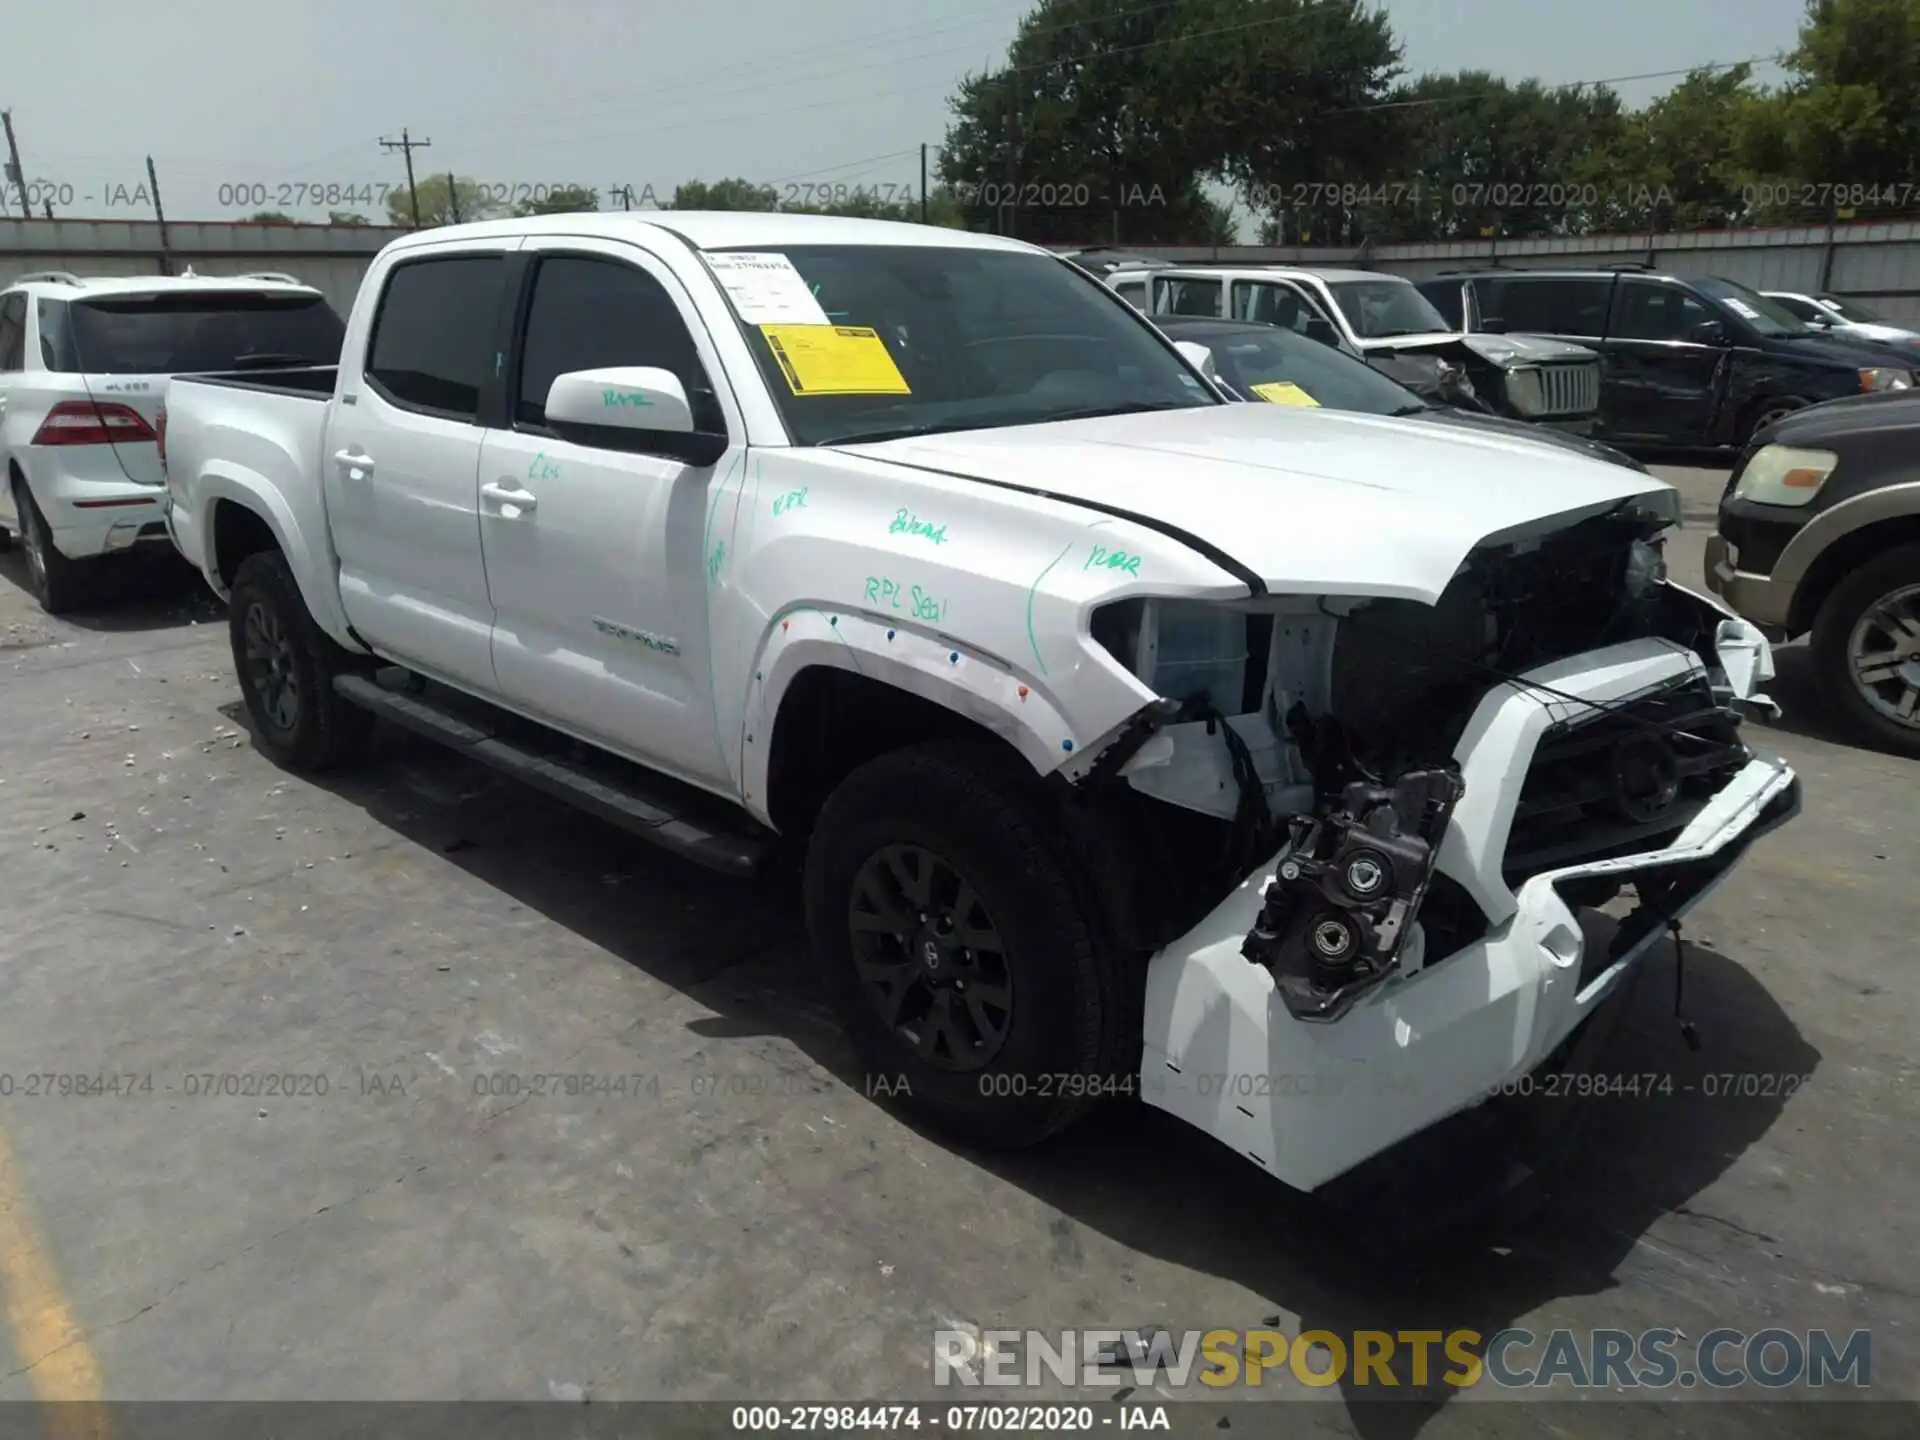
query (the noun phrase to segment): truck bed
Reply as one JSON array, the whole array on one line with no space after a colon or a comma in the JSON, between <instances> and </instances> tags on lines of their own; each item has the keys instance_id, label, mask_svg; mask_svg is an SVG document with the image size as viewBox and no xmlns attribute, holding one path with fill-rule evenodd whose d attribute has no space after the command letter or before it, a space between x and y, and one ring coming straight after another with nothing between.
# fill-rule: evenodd
<instances>
[{"instance_id":1,"label":"truck bed","mask_svg":"<svg viewBox=\"0 0 1920 1440\"><path fill-rule=\"evenodd\" d=\"M338 365L326 365L189 374L174 377L174 382L212 385L321 401L330 400L335 390Z\"/></svg>"}]
</instances>

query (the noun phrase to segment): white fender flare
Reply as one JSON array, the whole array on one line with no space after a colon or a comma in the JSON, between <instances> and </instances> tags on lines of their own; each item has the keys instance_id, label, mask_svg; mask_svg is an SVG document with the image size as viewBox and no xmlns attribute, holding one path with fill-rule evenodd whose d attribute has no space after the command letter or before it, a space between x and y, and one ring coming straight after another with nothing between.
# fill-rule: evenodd
<instances>
[{"instance_id":1,"label":"white fender flare","mask_svg":"<svg viewBox=\"0 0 1920 1440\"><path fill-rule=\"evenodd\" d=\"M961 642L909 624L885 623L860 613L797 607L778 616L769 627L753 670L740 745L742 798L755 817L770 825L768 774L773 733L783 699L798 675L818 665L852 671L935 703L1004 738L1041 773L1057 768L1094 737L1076 735L1052 699L1001 661Z\"/></svg>"}]
</instances>

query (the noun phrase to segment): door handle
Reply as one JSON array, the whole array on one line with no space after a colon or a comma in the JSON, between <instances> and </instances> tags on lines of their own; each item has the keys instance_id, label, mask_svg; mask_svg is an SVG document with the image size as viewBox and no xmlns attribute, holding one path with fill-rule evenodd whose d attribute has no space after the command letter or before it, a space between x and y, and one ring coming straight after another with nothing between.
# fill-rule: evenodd
<instances>
[{"instance_id":1,"label":"door handle","mask_svg":"<svg viewBox=\"0 0 1920 1440\"><path fill-rule=\"evenodd\" d=\"M372 474L375 467L372 457L363 453L357 453L351 450L343 449L334 453L334 461L346 470L349 478L356 480L366 479Z\"/></svg>"},{"instance_id":2,"label":"door handle","mask_svg":"<svg viewBox=\"0 0 1920 1440\"><path fill-rule=\"evenodd\" d=\"M537 506L537 497L531 492L514 487L507 483L485 483L480 488L481 496L498 504L503 518L512 519L533 511Z\"/></svg>"}]
</instances>

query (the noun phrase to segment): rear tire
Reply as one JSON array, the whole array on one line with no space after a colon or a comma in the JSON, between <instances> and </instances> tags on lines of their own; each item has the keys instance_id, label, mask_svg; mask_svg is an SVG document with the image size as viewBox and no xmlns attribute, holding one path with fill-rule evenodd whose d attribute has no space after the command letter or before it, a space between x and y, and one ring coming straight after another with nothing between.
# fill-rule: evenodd
<instances>
[{"instance_id":1,"label":"rear tire","mask_svg":"<svg viewBox=\"0 0 1920 1440\"><path fill-rule=\"evenodd\" d=\"M1906 626L1920 626L1920 545L1907 545L1888 550L1853 570L1826 598L1815 619L1809 640L1813 662L1823 692L1839 719L1862 741L1909 756L1920 757L1920 659L1904 658L1920 655L1920 635ZM1910 698L1909 714L1903 720L1897 712Z\"/></svg>"},{"instance_id":2,"label":"rear tire","mask_svg":"<svg viewBox=\"0 0 1920 1440\"><path fill-rule=\"evenodd\" d=\"M53 615L65 614L81 607L91 596L93 589L86 562L75 561L59 552L54 544L49 527L23 478L15 476L12 482L15 504L32 592L44 611Z\"/></svg>"},{"instance_id":3,"label":"rear tire","mask_svg":"<svg viewBox=\"0 0 1920 1440\"><path fill-rule=\"evenodd\" d=\"M1137 1094L1140 1059L1138 1022L1127 1018L1143 1003L1136 967L1106 938L1096 910L1074 883L1065 845L1041 805L1032 776L982 742L940 741L886 754L855 771L828 798L813 828L804 881L812 950L824 984L866 1069L868 1094L891 1096L946 1130L980 1143L1013 1149L1033 1145L1059 1132L1108 1094Z\"/></svg>"},{"instance_id":4,"label":"rear tire","mask_svg":"<svg viewBox=\"0 0 1920 1440\"><path fill-rule=\"evenodd\" d=\"M259 748L278 765L298 771L319 772L350 762L364 752L374 727L374 715L341 698L332 688L334 675L364 668L365 663L339 646L318 627L304 603L284 554L276 550L258 552L241 561L230 589L229 630L236 673Z\"/></svg>"}]
</instances>

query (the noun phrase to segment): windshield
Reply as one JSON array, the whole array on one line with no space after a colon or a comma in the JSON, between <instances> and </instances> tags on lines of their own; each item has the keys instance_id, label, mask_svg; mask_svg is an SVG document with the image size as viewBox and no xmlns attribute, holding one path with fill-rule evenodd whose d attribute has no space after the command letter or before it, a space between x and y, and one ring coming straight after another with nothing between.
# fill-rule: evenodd
<instances>
[{"instance_id":1,"label":"windshield","mask_svg":"<svg viewBox=\"0 0 1920 1440\"><path fill-rule=\"evenodd\" d=\"M1715 277L1689 281L1699 293L1719 302L1760 334L1775 337L1812 335L1816 329L1803 322L1778 302L1735 282Z\"/></svg>"},{"instance_id":2,"label":"windshield","mask_svg":"<svg viewBox=\"0 0 1920 1440\"><path fill-rule=\"evenodd\" d=\"M237 291L145 295L72 302L70 309L70 333L75 369L86 373L175 374L232 370L251 364L294 365L337 364L343 336L343 323L321 296L311 294L281 295Z\"/></svg>"},{"instance_id":3,"label":"windshield","mask_svg":"<svg viewBox=\"0 0 1920 1440\"><path fill-rule=\"evenodd\" d=\"M1883 315L1853 300L1824 295L1820 299L1824 307L1849 323L1870 324L1890 324Z\"/></svg>"},{"instance_id":4,"label":"windshield","mask_svg":"<svg viewBox=\"0 0 1920 1440\"><path fill-rule=\"evenodd\" d=\"M1267 331L1216 331L1203 327L1169 327L1167 333L1176 340L1192 340L1209 346L1219 377L1251 398L1285 404L1301 404L1380 415L1408 413L1429 408L1416 394L1356 359L1296 333L1277 328Z\"/></svg>"},{"instance_id":5,"label":"windshield","mask_svg":"<svg viewBox=\"0 0 1920 1440\"><path fill-rule=\"evenodd\" d=\"M1357 336L1374 339L1416 334L1447 333L1451 328L1433 305L1409 281L1377 280L1330 282L1329 288L1342 313Z\"/></svg>"},{"instance_id":6,"label":"windshield","mask_svg":"<svg viewBox=\"0 0 1920 1440\"><path fill-rule=\"evenodd\" d=\"M812 246L766 251L707 251L789 430L799 445L823 445L883 440L897 436L1027 424L1094 415L1223 404L1166 343L1116 295L1076 266L1048 255L946 246Z\"/></svg>"}]
</instances>

